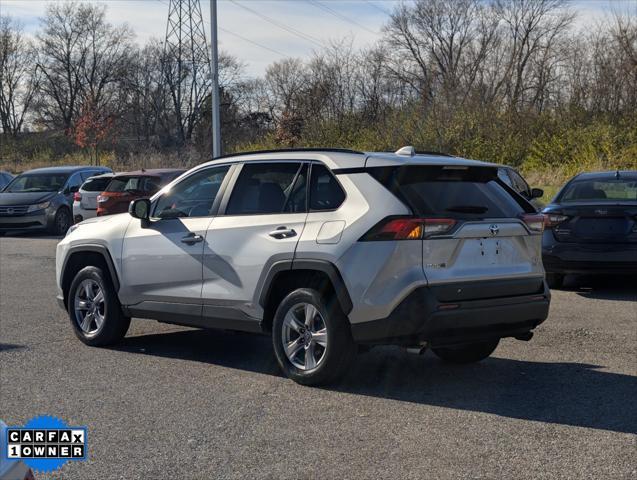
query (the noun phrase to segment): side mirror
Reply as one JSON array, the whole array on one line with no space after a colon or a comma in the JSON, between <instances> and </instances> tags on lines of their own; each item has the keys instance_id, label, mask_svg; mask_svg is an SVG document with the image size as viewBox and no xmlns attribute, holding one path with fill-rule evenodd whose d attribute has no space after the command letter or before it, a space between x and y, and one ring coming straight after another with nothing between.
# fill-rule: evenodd
<instances>
[{"instance_id":1,"label":"side mirror","mask_svg":"<svg viewBox=\"0 0 637 480\"><path fill-rule=\"evenodd\" d=\"M150 215L151 204L149 199L141 198L131 201L129 205L129 213L132 217L140 219L143 227L147 225L149 221Z\"/></svg>"},{"instance_id":2,"label":"side mirror","mask_svg":"<svg viewBox=\"0 0 637 480\"><path fill-rule=\"evenodd\" d=\"M543 189L537 188L532 188L531 191L531 199L540 198L544 195L544 193Z\"/></svg>"},{"instance_id":3,"label":"side mirror","mask_svg":"<svg viewBox=\"0 0 637 480\"><path fill-rule=\"evenodd\" d=\"M69 194L75 193L79 191L80 186L79 185L76 185L72 186L68 186L64 189L63 193L68 195Z\"/></svg>"}]
</instances>

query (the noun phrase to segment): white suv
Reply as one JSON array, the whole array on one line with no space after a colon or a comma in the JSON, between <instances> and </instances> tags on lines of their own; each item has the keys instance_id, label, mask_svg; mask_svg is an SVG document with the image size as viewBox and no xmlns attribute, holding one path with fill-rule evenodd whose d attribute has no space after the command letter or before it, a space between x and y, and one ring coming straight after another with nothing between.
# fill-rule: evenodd
<instances>
[{"instance_id":1,"label":"white suv","mask_svg":"<svg viewBox=\"0 0 637 480\"><path fill-rule=\"evenodd\" d=\"M440 155L418 154L410 146L393 153L366 153L338 149L269 151L235 155L208 162L183 174L151 198L131 201L129 213L94 219L75 225L57 247L57 282L59 303L68 311L75 334L87 345L108 345L121 339L126 333L132 316L176 324L271 334L276 357L283 371L296 382L315 385L332 381L347 368L359 345L394 344L421 349L428 345L442 359L454 362L473 362L490 356L503 336L529 340L533 329L547 318L550 298L541 261L542 216L522 197L498 178L497 165Z\"/></svg>"}]
</instances>

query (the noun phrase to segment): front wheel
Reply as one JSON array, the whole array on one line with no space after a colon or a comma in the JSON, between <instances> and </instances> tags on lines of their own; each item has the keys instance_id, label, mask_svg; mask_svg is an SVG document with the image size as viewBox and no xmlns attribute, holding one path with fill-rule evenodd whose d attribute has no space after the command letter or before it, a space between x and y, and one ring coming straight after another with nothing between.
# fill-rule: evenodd
<instances>
[{"instance_id":1,"label":"front wheel","mask_svg":"<svg viewBox=\"0 0 637 480\"><path fill-rule=\"evenodd\" d=\"M274 350L279 364L286 375L299 384L316 386L333 382L346 372L356 352L355 345L352 339L348 320L341 310L335 298L325 299L314 289L298 289L289 294L278 307L273 322L272 337Z\"/></svg>"},{"instance_id":2,"label":"front wheel","mask_svg":"<svg viewBox=\"0 0 637 480\"><path fill-rule=\"evenodd\" d=\"M54 235L60 236L64 236L70 227L72 222L71 219L71 214L67 208L61 207L63 208L59 208L55 215L54 219L53 224L50 229L50 233Z\"/></svg>"},{"instance_id":3,"label":"front wheel","mask_svg":"<svg viewBox=\"0 0 637 480\"><path fill-rule=\"evenodd\" d=\"M78 272L71 284L68 295L67 307L74 333L84 343L91 346L104 346L116 343L124 337L130 325L130 318L124 315L115 291L110 280L99 267L87 266Z\"/></svg>"},{"instance_id":4,"label":"front wheel","mask_svg":"<svg viewBox=\"0 0 637 480\"><path fill-rule=\"evenodd\" d=\"M460 364L477 362L487 358L495 351L499 343L499 339L463 345L447 347L432 347L432 351L440 358L445 361L452 363L460 363Z\"/></svg>"}]
</instances>

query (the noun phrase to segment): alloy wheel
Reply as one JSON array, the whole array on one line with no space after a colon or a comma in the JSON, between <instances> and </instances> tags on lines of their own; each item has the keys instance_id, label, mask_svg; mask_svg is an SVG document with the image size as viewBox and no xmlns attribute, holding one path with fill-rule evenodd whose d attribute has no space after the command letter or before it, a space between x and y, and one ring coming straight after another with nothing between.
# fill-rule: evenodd
<instances>
[{"instance_id":1,"label":"alloy wheel","mask_svg":"<svg viewBox=\"0 0 637 480\"><path fill-rule=\"evenodd\" d=\"M95 280L89 279L85 279L77 287L74 297L74 310L76 323L83 333L89 335L94 335L100 330L104 322L105 316L105 300L103 291L101 287Z\"/></svg>"},{"instance_id":2,"label":"alloy wheel","mask_svg":"<svg viewBox=\"0 0 637 480\"><path fill-rule=\"evenodd\" d=\"M312 303L298 303L291 307L286 313L283 321L282 336L283 349L289 361L297 368L304 371L309 371L318 367L325 358L328 343L327 326L322 315Z\"/></svg>"}]
</instances>

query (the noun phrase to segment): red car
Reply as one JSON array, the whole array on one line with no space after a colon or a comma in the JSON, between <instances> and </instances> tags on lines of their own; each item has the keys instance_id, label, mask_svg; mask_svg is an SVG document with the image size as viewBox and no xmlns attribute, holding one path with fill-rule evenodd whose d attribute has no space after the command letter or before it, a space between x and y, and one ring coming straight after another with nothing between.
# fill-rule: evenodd
<instances>
[{"instance_id":1,"label":"red car","mask_svg":"<svg viewBox=\"0 0 637 480\"><path fill-rule=\"evenodd\" d=\"M150 197L167 184L183 173L185 169L152 169L146 170L142 169L141 171L130 172L118 174L114 176L104 191L97 198L97 216L101 216L127 212L131 201L138 198Z\"/></svg>"}]
</instances>

